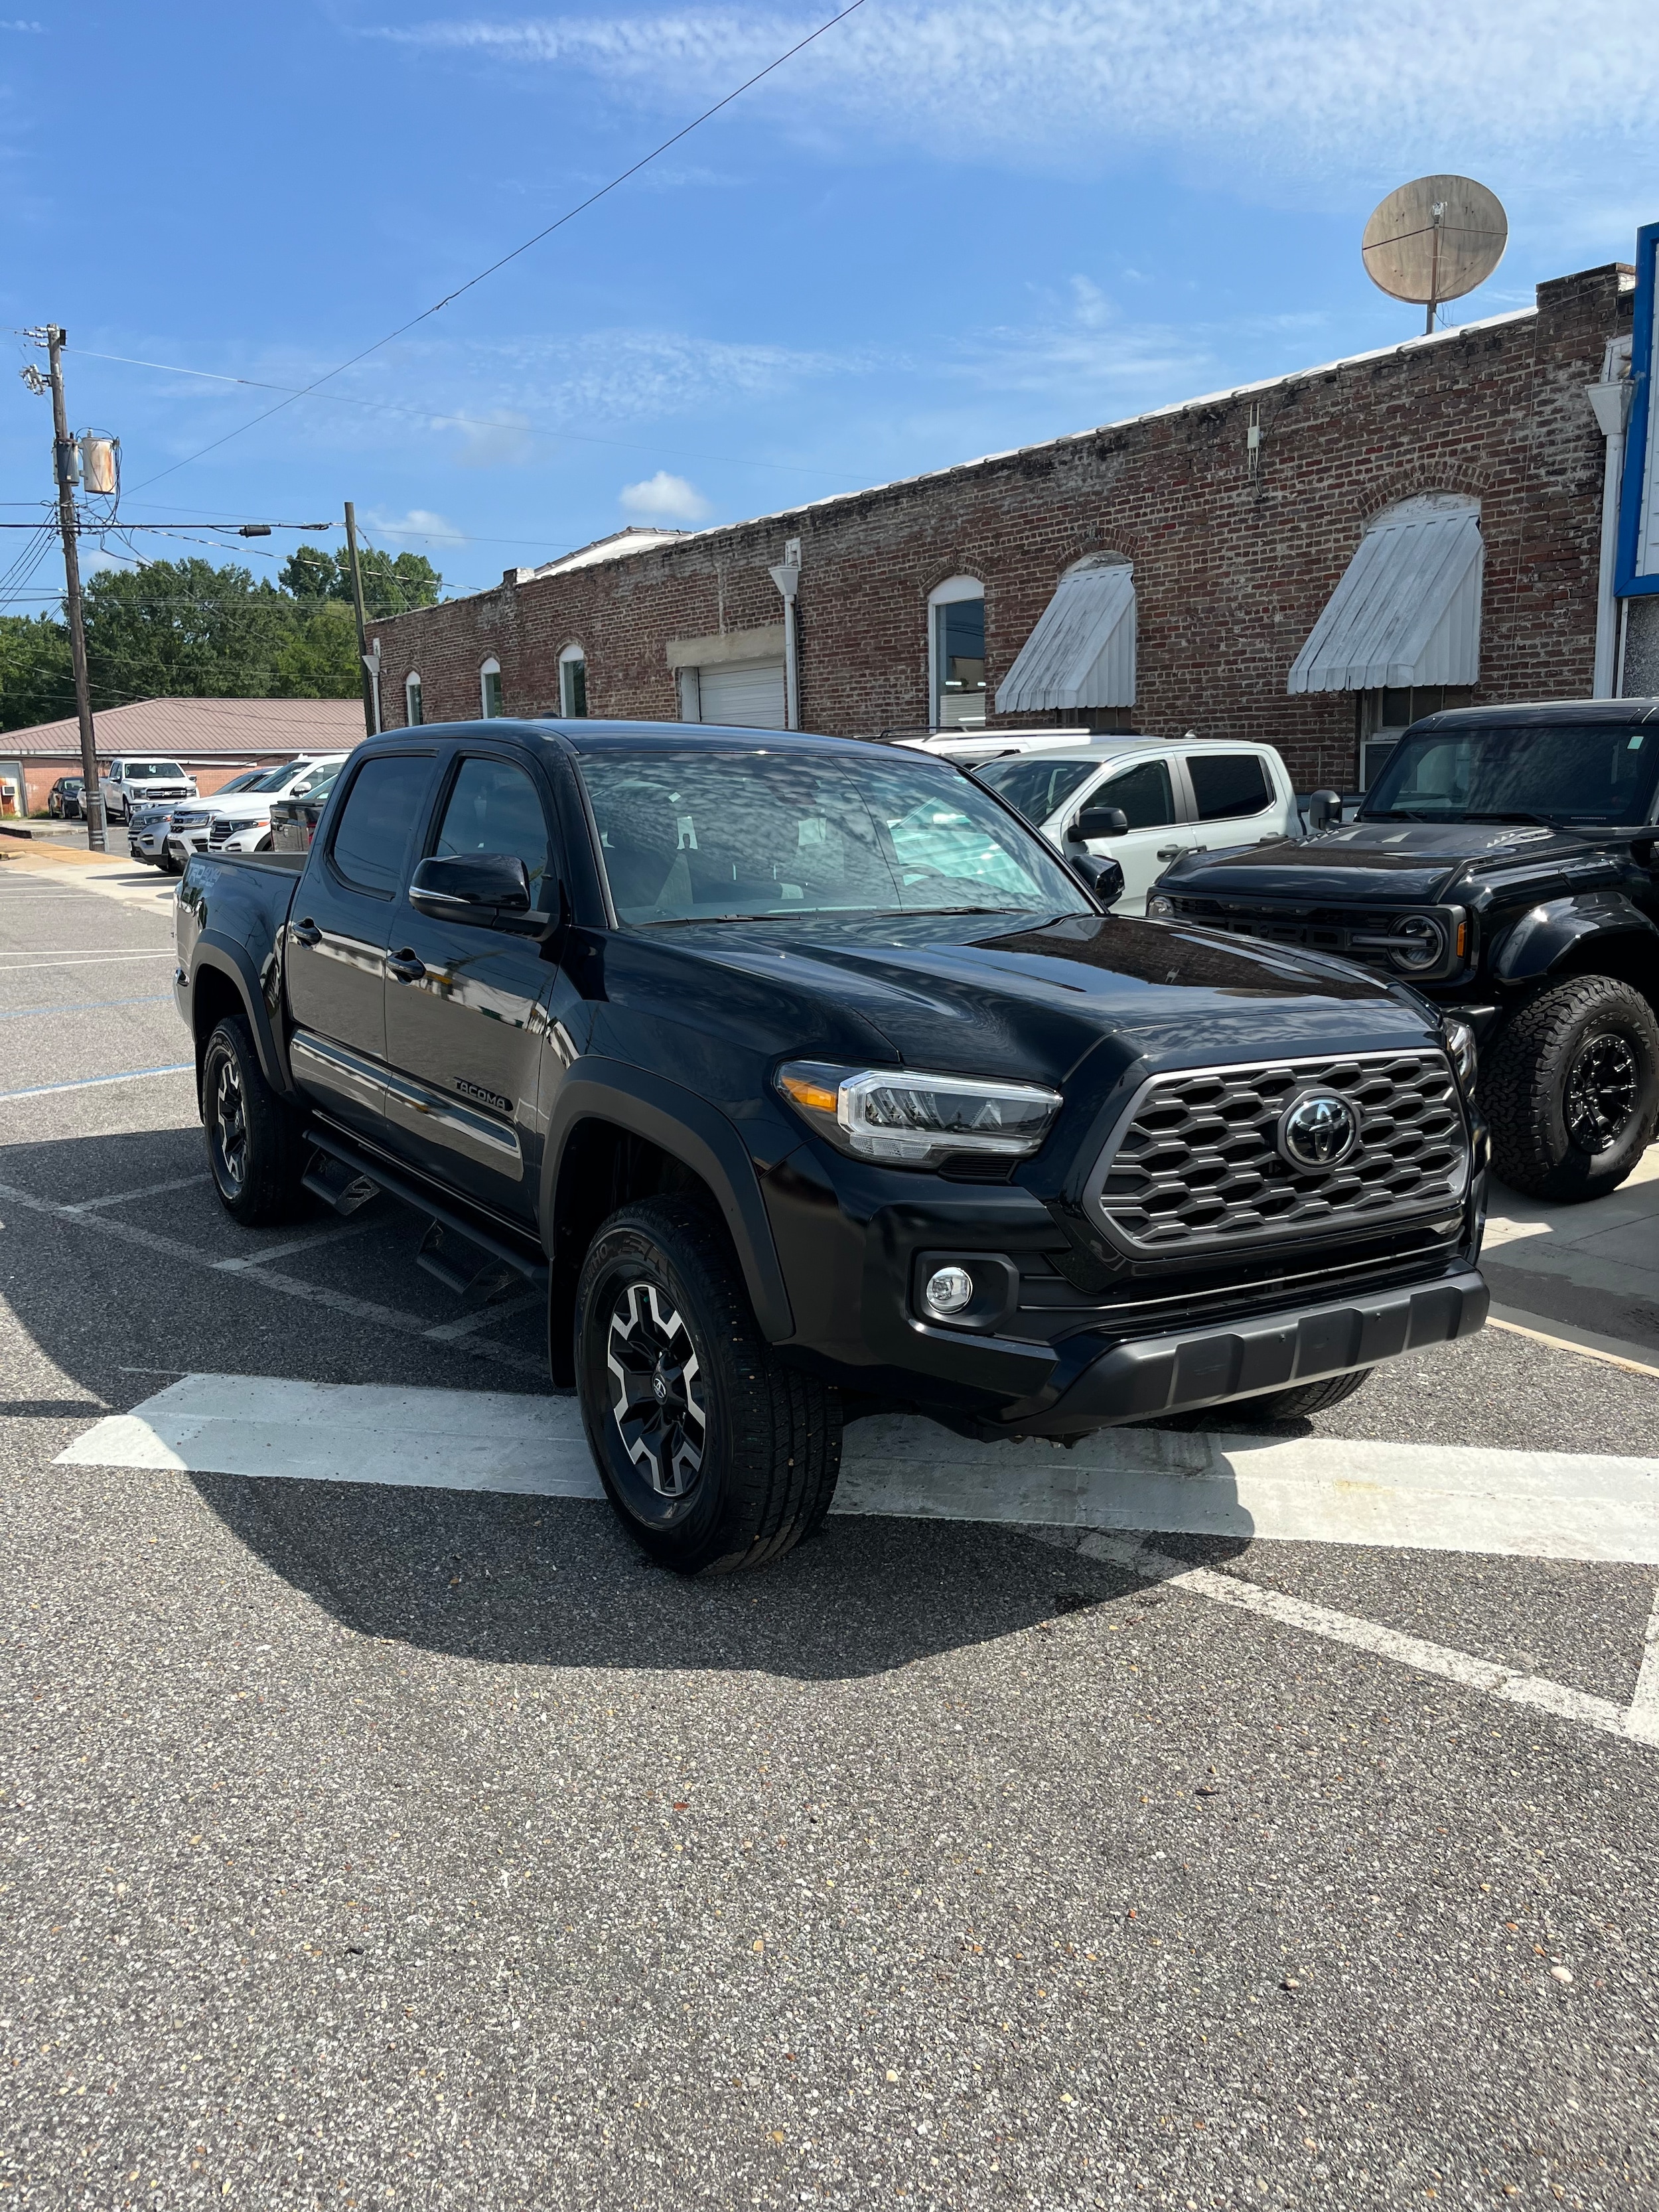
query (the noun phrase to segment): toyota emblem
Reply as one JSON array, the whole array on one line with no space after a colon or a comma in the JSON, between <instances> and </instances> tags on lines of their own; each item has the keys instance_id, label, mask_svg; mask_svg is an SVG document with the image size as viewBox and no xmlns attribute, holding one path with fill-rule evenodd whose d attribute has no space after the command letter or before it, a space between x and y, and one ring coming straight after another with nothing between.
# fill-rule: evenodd
<instances>
[{"instance_id":1,"label":"toyota emblem","mask_svg":"<svg viewBox=\"0 0 1659 2212\"><path fill-rule=\"evenodd\" d=\"M1359 1139L1358 1117L1351 1102L1333 1091L1304 1092L1285 1109L1278 1126L1277 1142L1280 1153L1293 1168L1314 1171L1329 1170L1340 1164L1357 1148Z\"/></svg>"}]
</instances>

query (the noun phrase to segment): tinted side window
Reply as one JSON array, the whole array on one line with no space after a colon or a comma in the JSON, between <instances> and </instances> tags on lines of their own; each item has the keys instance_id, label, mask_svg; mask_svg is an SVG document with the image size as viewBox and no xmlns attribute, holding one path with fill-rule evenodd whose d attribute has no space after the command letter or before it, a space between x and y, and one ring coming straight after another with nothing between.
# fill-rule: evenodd
<instances>
[{"instance_id":1,"label":"tinted side window","mask_svg":"<svg viewBox=\"0 0 1659 2212\"><path fill-rule=\"evenodd\" d=\"M1212 821L1246 817L1265 811L1272 804L1272 793L1263 763L1258 755L1190 755L1186 762L1193 785L1200 821Z\"/></svg>"},{"instance_id":2,"label":"tinted side window","mask_svg":"<svg viewBox=\"0 0 1659 2212\"><path fill-rule=\"evenodd\" d=\"M1088 806L1118 807L1126 814L1130 830L1161 826L1173 823L1176 817L1171 781L1167 763L1161 759L1141 762L1109 778L1084 802Z\"/></svg>"},{"instance_id":3,"label":"tinted side window","mask_svg":"<svg viewBox=\"0 0 1659 2212\"><path fill-rule=\"evenodd\" d=\"M444 812L433 854L441 857L502 854L521 859L529 876L532 907L544 908L543 885L551 872L548 832L540 799L528 775L511 764L489 758L473 757L463 761Z\"/></svg>"},{"instance_id":4,"label":"tinted side window","mask_svg":"<svg viewBox=\"0 0 1659 2212\"><path fill-rule=\"evenodd\" d=\"M429 777L432 763L427 757L390 757L366 762L350 787L333 836L331 859L339 873L356 887L388 896L399 886L410 832Z\"/></svg>"}]
</instances>

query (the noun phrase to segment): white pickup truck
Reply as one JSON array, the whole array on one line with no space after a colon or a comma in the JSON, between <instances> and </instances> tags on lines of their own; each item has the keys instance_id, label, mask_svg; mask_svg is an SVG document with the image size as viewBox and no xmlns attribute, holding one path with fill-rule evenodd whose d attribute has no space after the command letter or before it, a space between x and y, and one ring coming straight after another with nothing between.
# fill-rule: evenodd
<instances>
[{"instance_id":1,"label":"white pickup truck","mask_svg":"<svg viewBox=\"0 0 1659 2212\"><path fill-rule=\"evenodd\" d=\"M107 822L128 822L135 806L193 799L198 794L197 782L178 762L164 758L125 756L112 761L107 772L100 776L100 790Z\"/></svg>"}]
</instances>

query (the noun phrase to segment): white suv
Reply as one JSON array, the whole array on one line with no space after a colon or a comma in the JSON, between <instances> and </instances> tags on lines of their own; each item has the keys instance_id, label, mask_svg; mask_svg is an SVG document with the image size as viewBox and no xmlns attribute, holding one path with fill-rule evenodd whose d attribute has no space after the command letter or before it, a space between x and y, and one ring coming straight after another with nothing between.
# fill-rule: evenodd
<instances>
[{"instance_id":1,"label":"white suv","mask_svg":"<svg viewBox=\"0 0 1659 2212\"><path fill-rule=\"evenodd\" d=\"M106 821L127 822L135 805L195 799L198 793L196 781L175 760L147 757L125 757L112 761L108 772L100 776L100 789Z\"/></svg>"},{"instance_id":2,"label":"white suv","mask_svg":"<svg viewBox=\"0 0 1659 2212\"><path fill-rule=\"evenodd\" d=\"M348 757L341 752L318 756L305 756L271 769L240 787L233 796L228 792L193 806L175 811L166 843L167 857L183 866L195 852L250 853L271 849L270 805L274 799L302 794L322 774Z\"/></svg>"},{"instance_id":3,"label":"white suv","mask_svg":"<svg viewBox=\"0 0 1659 2212\"><path fill-rule=\"evenodd\" d=\"M1027 820L1058 850L1117 859L1126 885L1116 912L1144 915L1151 888L1164 870L1183 854L1304 835L1290 774L1273 747L1245 742L1102 736L1027 746L1018 732L997 757L966 762L953 746L951 756ZM1085 837L1080 818L1084 811L1118 810L1124 826ZM991 750L982 738L973 750Z\"/></svg>"}]
</instances>

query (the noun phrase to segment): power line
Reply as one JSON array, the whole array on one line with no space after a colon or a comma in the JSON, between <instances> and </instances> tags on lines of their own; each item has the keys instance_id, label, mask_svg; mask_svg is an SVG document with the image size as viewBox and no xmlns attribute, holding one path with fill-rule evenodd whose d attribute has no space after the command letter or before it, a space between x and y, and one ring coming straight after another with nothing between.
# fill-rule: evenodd
<instances>
[{"instance_id":1,"label":"power line","mask_svg":"<svg viewBox=\"0 0 1659 2212\"><path fill-rule=\"evenodd\" d=\"M623 184L862 6L865 0L850 0L841 10L614 178L521 243L445 295L441 299L293 394L214 441L132 488L136 492L190 465L289 406L417 326L552 234Z\"/></svg>"}]
</instances>

